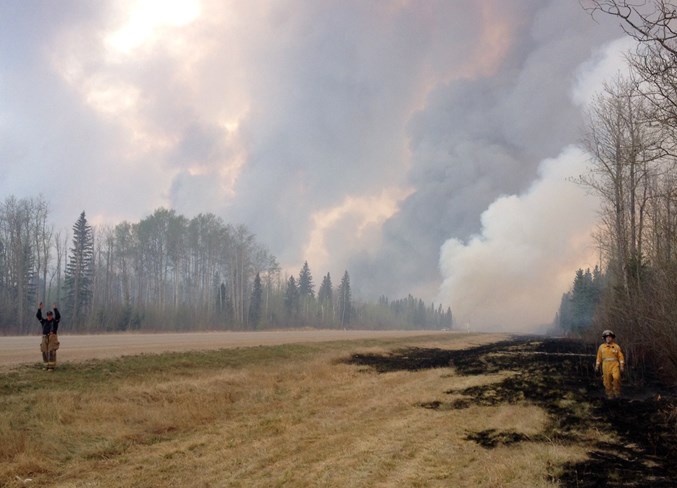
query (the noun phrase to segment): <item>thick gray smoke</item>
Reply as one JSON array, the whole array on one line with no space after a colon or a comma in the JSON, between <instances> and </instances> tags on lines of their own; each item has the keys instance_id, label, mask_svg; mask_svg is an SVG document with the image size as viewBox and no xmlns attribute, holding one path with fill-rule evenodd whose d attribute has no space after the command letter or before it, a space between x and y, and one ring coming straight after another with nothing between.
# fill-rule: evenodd
<instances>
[{"instance_id":1,"label":"thick gray smoke","mask_svg":"<svg viewBox=\"0 0 677 488\"><path fill-rule=\"evenodd\" d=\"M481 230L480 216L499 196L524 191L536 178L538 165L545 158L557 156L564 147L579 140L582 123L581 108L571 97L580 65L592 58L603 42L619 32L591 22L574 2L534 2L521 13L519 27L512 31L504 57L490 76L457 80L436 86L429 94L424 107L410 121L408 129L412 159L409 180L417 190L403 202L400 211L384 224L384 247L372 251L350 268L367 271L357 281L371 283L367 291L375 293L386 283L392 284L389 293L402 292L402 285L417 285L423 293L433 287L438 276L439 248L449 238L466 239Z\"/></svg>"},{"instance_id":2,"label":"thick gray smoke","mask_svg":"<svg viewBox=\"0 0 677 488\"><path fill-rule=\"evenodd\" d=\"M568 291L572 281L572 270L594 266L599 263L599 253L592 238L597 222L599 201L583 188L573 183L577 177L589 171L590 156L579 148L571 146L564 149L558 157L545 160L539 165L537 178L527 190L517 195L500 196L481 214L481 231L466 239L451 238L443 244L440 256L440 267L444 279L438 300L452 303L458 327L499 330L532 331L549 327L560 300L559 291ZM632 40L622 39L604 46L579 68L571 93L573 100L584 107L600 91L605 81L627 71L624 55L632 46Z\"/></svg>"},{"instance_id":3,"label":"thick gray smoke","mask_svg":"<svg viewBox=\"0 0 677 488\"><path fill-rule=\"evenodd\" d=\"M0 33L0 160L0 194L22 196L46 195L58 225L68 229L84 208L95 224L140 219L162 205L189 216L213 211L229 222L246 224L290 272L296 273L305 259L317 277L329 271L338 278L347 268L356 294L372 298L384 293L394 298L413 293L426 299L436 298L443 279L439 267L441 246L449 239L464 241L483 231L480 216L500 195L520 195L533 185L542 159L557 157L566 146L577 141L582 112L571 96L578 72L601 45L620 34L614 25L595 24L577 3L558 0L414 1L349 0L307 1L140 0L91 2L75 1L2 2L0 9L3 28Z\"/></svg>"}]
</instances>

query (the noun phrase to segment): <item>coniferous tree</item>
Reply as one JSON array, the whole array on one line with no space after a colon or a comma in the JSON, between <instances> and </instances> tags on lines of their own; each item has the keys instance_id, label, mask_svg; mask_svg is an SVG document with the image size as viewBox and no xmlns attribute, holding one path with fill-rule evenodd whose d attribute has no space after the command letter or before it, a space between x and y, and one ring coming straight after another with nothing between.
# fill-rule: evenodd
<instances>
[{"instance_id":1,"label":"coniferous tree","mask_svg":"<svg viewBox=\"0 0 677 488\"><path fill-rule=\"evenodd\" d=\"M340 325L343 327L350 323L352 316L352 305L350 283L348 272L346 270L339 286L338 291L338 314Z\"/></svg>"},{"instance_id":2,"label":"coniferous tree","mask_svg":"<svg viewBox=\"0 0 677 488\"><path fill-rule=\"evenodd\" d=\"M298 315L299 305L299 291L296 282L295 278L292 276L288 279L284 302L285 309L289 318L294 318Z\"/></svg>"},{"instance_id":3,"label":"coniferous tree","mask_svg":"<svg viewBox=\"0 0 677 488\"><path fill-rule=\"evenodd\" d=\"M73 228L73 236L50 235L43 208L10 199L0 206L0 332L24 332L17 309L25 310L27 319L32 318L33 295L40 285L44 301L60 303L64 315L75 330L172 330L183 328L222 326L228 328L301 325L315 318L315 325L338 327L356 323L373 328L438 328L450 323L451 312L444 313L441 305L424 303L413 295L393 302L383 295L377 304L353 301L348 272L344 275L340 288L334 291L330 273L326 273L316 296L308 262L288 283L280 282L279 269L273 257L243 228L233 228L211 214L201 215L190 220L169 210L160 209L138 223L123 222L111 228L91 229L83 212ZM22 308L18 300L25 297ZM48 299L51 293L57 300Z\"/></svg>"},{"instance_id":4,"label":"coniferous tree","mask_svg":"<svg viewBox=\"0 0 677 488\"><path fill-rule=\"evenodd\" d=\"M426 324L426 320L425 307L423 300L419 298L414 314L414 325L419 328L424 328Z\"/></svg>"},{"instance_id":5,"label":"coniferous tree","mask_svg":"<svg viewBox=\"0 0 677 488\"><path fill-rule=\"evenodd\" d=\"M302 306L304 319L309 318L309 310L314 298L314 286L312 276L307 262L306 260L299 274L298 286L300 305Z\"/></svg>"},{"instance_id":6,"label":"coniferous tree","mask_svg":"<svg viewBox=\"0 0 677 488\"><path fill-rule=\"evenodd\" d=\"M250 300L249 317L251 327L255 329L259 325L263 302L263 290L259 272L257 273L254 280L252 295Z\"/></svg>"},{"instance_id":7,"label":"coniferous tree","mask_svg":"<svg viewBox=\"0 0 677 488\"><path fill-rule=\"evenodd\" d=\"M300 297L303 298L307 297L314 298L314 286L312 277L307 261L305 261L303 266L300 272L299 277L298 288Z\"/></svg>"},{"instance_id":8,"label":"coniferous tree","mask_svg":"<svg viewBox=\"0 0 677 488\"><path fill-rule=\"evenodd\" d=\"M677 221L674 214L677 207L677 168L674 157L677 139L677 31L675 24L675 2L671 0L636 2L625 0L590 0L586 3L591 14L604 13L620 21L624 32L638 42L628 57L631 72L629 77L607 85L588 111L592 115L584 140L592 141L592 173L585 183L602 199L599 241L605 283L594 325L600 330L611 328L624 339L624 347L635 366L652 366L668 384L673 385L677 379L677 335L675 331L677 312Z\"/></svg>"},{"instance_id":9,"label":"coniferous tree","mask_svg":"<svg viewBox=\"0 0 677 488\"><path fill-rule=\"evenodd\" d=\"M577 270L571 290L563 295L559 309L556 318L556 325L562 330L579 334L592 324L596 309L600 302L602 293L604 280L598 267L595 267L594 271L586 270L581 269Z\"/></svg>"},{"instance_id":10,"label":"coniferous tree","mask_svg":"<svg viewBox=\"0 0 677 488\"><path fill-rule=\"evenodd\" d=\"M66 299L66 308L70 313L74 325L79 323L92 299L92 277L94 269L94 248L92 227L88 224L84 210L73 227L73 235L72 246L66 267L64 284Z\"/></svg>"},{"instance_id":11,"label":"coniferous tree","mask_svg":"<svg viewBox=\"0 0 677 488\"><path fill-rule=\"evenodd\" d=\"M318 299L320 307L321 320L324 322L330 317L330 313L332 309L333 301L333 291L330 273L324 276L322 283L318 292Z\"/></svg>"},{"instance_id":12,"label":"coniferous tree","mask_svg":"<svg viewBox=\"0 0 677 488\"><path fill-rule=\"evenodd\" d=\"M318 293L318 300L322 303L327 301L331 302L333 297L333 293L332 284L331 280L330 273L326 273L328 274L324 277Z\"/></svg>"}]
</instances>

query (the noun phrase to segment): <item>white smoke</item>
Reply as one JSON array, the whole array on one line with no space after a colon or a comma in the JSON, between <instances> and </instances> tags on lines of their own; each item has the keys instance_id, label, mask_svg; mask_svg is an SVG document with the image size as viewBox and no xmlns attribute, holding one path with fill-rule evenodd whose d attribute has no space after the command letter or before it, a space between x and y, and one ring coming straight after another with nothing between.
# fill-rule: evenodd
<instances>
[{"instance_id":1,"label":"white smoke","mask_svg":"<svg viewBox=\"0 0 677 488\"><path fill-rule=\"evenodd\" d=\"M459 327L484 330L506 330L527 331L551 322L561 299L561 293L570 287L576 268L594 266L597 253L591 236L596 220L597 199L569 179L585 172L589 156L576 147L568 147L556 158L543 161L539 169L539 177L525 193L498 198L481 216L482 231L465 242L457 239L447 240L441 248L440 266L443 278L439 299L441 303L451 303Z\"/></svg>"},{"instance_id":2,"label":"white smoke","mask_svg":"<svg viewBox=\"0 0 677 488\"><path fill-rule=\"evenodd\" d=\"M623 37L607 43L596 49L590 59L580 65L576 74L576 80L573 86L571 96L574 103L583 106L590 104L603 87L605 82L611 81L620 75L627 75L629 71L627 60L628 53L631 53L637 44L635 40L628 36Z\"/></svg>"},{"instance_id":3,"label":"white smoke","mask_svg":"<svg viewBox=\"0 0 677 488\"><path fill-rule=\"evenodd\" d=\"M480 232L465 241L454 238L447 240L441 248L440 265L443 281L438 298L443 303L451 303L459 327L486 330L535 331L551 323L563 293L570 288L576 268L592 268L598 261L598 253L592 237L597 220L598 200L571 180L586 171L590 156L577 147L571 146L564 149L557 158L545 160L539 165L539 178L522 194L501 197L492 203L482 215ZM570 91L571 101L584 108L603 88L604 83L627 73L626 55L635 45L633 40L625 37L603 44L592 52L590 58L578 67Z\"/></svg>"}]
</instances>

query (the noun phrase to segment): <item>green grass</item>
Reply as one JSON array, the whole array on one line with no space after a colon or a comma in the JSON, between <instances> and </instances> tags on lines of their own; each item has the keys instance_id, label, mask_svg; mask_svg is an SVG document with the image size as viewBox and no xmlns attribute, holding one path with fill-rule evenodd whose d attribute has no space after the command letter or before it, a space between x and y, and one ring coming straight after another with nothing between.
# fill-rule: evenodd
<instances>
[{"instance_id":1,"label":"green grass","mask_svg":"<svg viewBox=\"0 0 677 488\"><path fill-rule=\"evenodd\" d=\"M386 348L433 339L439 341L439 336L422 336L418 337L383 339L373 339L316 343L247 347L206 351L177 352L133 355L112 359L60 363L54 372L44 372L40 363L25 365L0 374L0 396L13 395L41 390L53 391L66 390L72 391L77 390L90 391L94 388L109 388L117 383L134 384L148 381L150 377L158 378L183 376L190 377L201 371L205 372L226 369L237 369L251 366L268 365L272 366L291 359L300 360L325 351L353 351L356 347L365 348ZM462 335L453 335L454 340L458 340Z\"/></svg>"}]
</instances>

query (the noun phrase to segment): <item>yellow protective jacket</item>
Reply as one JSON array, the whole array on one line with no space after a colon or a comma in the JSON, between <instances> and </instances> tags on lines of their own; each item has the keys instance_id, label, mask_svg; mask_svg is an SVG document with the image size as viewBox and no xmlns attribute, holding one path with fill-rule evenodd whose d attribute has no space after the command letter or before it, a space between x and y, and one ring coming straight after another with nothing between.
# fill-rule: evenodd
<instances>
[{"instance_id":1,"label":"yellow protective jacket","mask_svg":"<svg viewBox=\"0 0 677 488\"><path fill-rule=\"evenodd\" d=\"M624 367L624 356L622 351L619 345L615 343L608 344L604 343L599 346L597 354L596 363L597 366L604 362L611 361L615 361L620 363L621 367Z\"/></svg>"}]
</instances>

